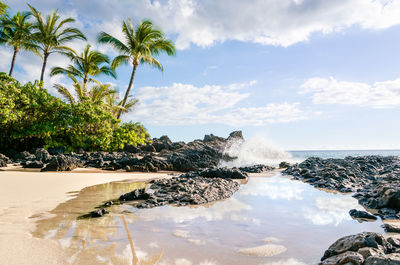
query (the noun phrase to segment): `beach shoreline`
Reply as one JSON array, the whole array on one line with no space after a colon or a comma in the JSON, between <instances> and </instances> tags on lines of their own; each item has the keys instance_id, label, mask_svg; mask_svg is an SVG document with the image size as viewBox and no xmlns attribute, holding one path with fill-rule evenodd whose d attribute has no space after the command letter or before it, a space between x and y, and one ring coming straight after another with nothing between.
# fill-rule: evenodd
<instances>
[{"instance_id":1,"label":"beach shoreline","mask_svg":"<svg viewBox=\"0 0 400 265\"><path fill-rule=\"evenodd\" d=\"M59 204L66 201L71 198L71 192L80 190L88 186L100 184L115 181L146 181L157 178L166 178L170 177L170 172L154 173L140 173L110 172L98 170L82 169L77 169L70 172L34 172L30 171L14 170L12 166L0 171L0 235L0 264L27 264L31 265L52 264L67 264L67 259L64 255L60 244L58 241L50 239L41 239L32 237L31 233L35 230L37 220L51 216L49 212Z\"/></svg>"}]
</instances>

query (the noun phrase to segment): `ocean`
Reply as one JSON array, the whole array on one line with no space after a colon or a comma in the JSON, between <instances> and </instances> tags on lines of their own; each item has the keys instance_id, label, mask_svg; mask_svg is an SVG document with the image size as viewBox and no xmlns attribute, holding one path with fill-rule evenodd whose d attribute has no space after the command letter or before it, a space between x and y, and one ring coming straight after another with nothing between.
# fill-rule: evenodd
<instances>
[{"instance_id":1,"label":"ocean","mask_svg":"<svg viewBox=\"0 0 400 265\"><path fill-rule=\"evenodd\" d=\"M277 166L280 162L284 161L292 164L301 162L310 157L333 158L344 158L348 156L365 156L370 155L393 156L400 156L400 150L315 150L293 151L286 151L282 148L276 145L270 143L264 139L256 138L252 138L245 141L238 141L233 143L225 152L229 157L236 157L235 160L227 162L221 162L219 166L235 167L255 165L256 164L263 164Z\"/></svg>"},{"instance_id":2,"label":"ocean","mask_svg":"<svg viewBox=\"0 0 400 265\"><path fill-rule=\"evenodd\" d=\"M366 156L370 155L391 156L400 156L400 150L309 150L305 151L288 151L289 154L291 154L292 158L296 160L304 160L310 157L333 158L344 158L348 156Z\"/></svg>"}]
</instances>

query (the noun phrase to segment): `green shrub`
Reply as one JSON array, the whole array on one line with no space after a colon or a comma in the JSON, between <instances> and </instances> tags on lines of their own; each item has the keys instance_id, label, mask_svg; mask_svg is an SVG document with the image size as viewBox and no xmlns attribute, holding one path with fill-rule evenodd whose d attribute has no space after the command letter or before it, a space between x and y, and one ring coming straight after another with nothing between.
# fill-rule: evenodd
<instances>
[{"instance_id":1,"label":"green shrub","mask_svg":"<svg viewBox=\"0 0 400 265\"><path fill-rule=\"evenodd\" d=\"M76 151L82 148L87 151L94 151L98 150L111 151L123 148L126 143L136 145L148 142L150 137L144 127L138 123L128 123L120 125L120 121L115 118L106 106L102 103L81 102L76 104L67 104L60 99L51 95L37 82L21 85L18 81L0 72L0 150L28 150L35 147L62 147L67 151Z\"/></svg>"},{"instance_id":2,"label":"green shrub","mask_svg":"<svg viewBox=\"0 0 400 265\"><path fill-rule=\"evenodd\" d=\"M58 129L67 125L67 117L69 116L70 108L58 98L52 96L36 82L27 84L23 86L17 81L3 73L0 74L0 149L14 149L21 150L43 145L47 139L57 132Z\"/></svg>"},{"instance_id":3,"label":"green shrub","mask_svg":"<svg viewBox=\"0 0 400 265\"><path fill-rule=\"evenodd\" d=\"M150 135L143 126L139 123L128 122L123 124L119 127L114 130L113 138L111 144L111 149L114 150L122 149L126 144L132 144L136 146L139 144L145 144L150 142Z\"/></svg>"}]
</instances>

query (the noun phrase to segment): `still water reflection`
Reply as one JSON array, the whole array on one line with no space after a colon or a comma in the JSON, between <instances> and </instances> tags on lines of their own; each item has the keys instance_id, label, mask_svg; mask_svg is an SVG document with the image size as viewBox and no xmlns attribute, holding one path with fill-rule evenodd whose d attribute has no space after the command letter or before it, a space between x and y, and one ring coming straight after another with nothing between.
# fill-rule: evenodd
<instances>
[{"instance_id":1,"label":"still water reflection","mask_svg":"<svg viewBox=\"0 0 400 265\"><path fill-rule=\"evenodd\" d=\"M115 182L88 187L78 192L71 193L72 199L61 204L52 211L53 217L39 221L34 236L44 238L53 238L59 240L71 264L173 264L181 265L210 264L316 264L322 255L324 250L339 237L364 231L372 231L383 232L380 221L359 223L348 216L348 211L353 208L362 209L354 198L348 195L331 193L316 189L309 185L298 181L292 181L278 173L273 176L253 175L250 179L232 198L209 205L196 207L177 207L167 206L150 209L137 209L128 204L115 206L109 209L111 213L103 218L87 220L77 220L78 216L86 213L104 201L116 198L121 194L136 188L144 187L146 183Z\"/></svg>"}]
</instances>

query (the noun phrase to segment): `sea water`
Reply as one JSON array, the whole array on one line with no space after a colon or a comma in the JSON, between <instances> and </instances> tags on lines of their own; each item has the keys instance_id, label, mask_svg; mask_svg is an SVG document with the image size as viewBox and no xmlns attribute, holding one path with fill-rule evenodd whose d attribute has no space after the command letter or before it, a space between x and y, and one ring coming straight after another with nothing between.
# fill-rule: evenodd
<instances>
[{"instance_id":1,"label":"sea water","mask_svg":"<svg viewBox=\"0 0 400 265\"><path fill-rule=\"evenodd\" d=\"M181 207L166 206L149 209L138 209L129 204L111 206L109 214L101 218L79 220L77 217L90 211L103 202L115 198L121 194L136 188L144 187L147 183L115 182L92 186L71 194L72 198L51 211L53 217L37 221L37 229L32 235L42 238L49 238L59 241L70 264L170 264L174 265L239 264L284 264L293 265L316 264L327 248L340 237L365 231L383 232L381 221L359 223L347 214L350 209L363 209L351 195L329 192L317 189L300 181L294 181L278 172L264 174L252 174L247 184L242 184L239 190L231 198L206 205Z\"/></svg>"}]
</instances>

